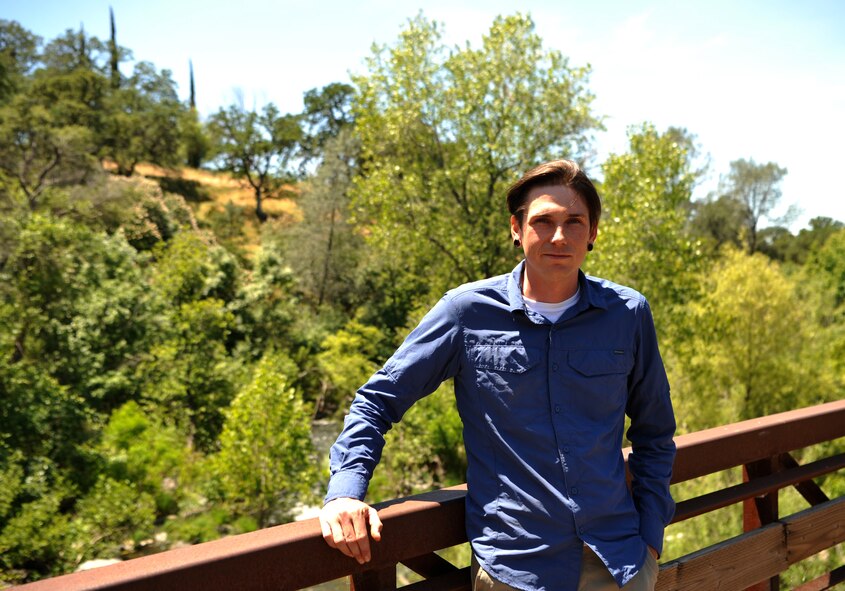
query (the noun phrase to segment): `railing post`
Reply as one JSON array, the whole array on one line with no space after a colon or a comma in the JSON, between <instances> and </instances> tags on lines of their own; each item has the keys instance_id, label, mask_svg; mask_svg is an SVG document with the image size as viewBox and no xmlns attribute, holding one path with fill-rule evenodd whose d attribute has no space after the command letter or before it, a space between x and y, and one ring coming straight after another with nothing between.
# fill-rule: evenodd
<instances>
[{"instance_id":1,"label":"railing post","mask_svg":"<svg viewBox=\"0 0 845 591\"><path fill-rule=\"evenodd\" d=\"M397 589L396 568L396 564L395 566L377 570L369 570L359 573L350 576L350 591L394 591Z\"/></svg>"},{"instance_id":2,"label":"railing post","mask_svg":"<svg viewBox=\"0 0 845 591\"><path fill-rule=\"evenodd\" d=\"M743 501L743 531L748 532L777 521L779 517L778 510L778 490L773 492ZM743 465L743 481L748 482L753 479L769 475L779 471L780 467L779 458L776 456ZM747 588L746 591L779 591L779 575Z\"/></svg>"}]
</instances>

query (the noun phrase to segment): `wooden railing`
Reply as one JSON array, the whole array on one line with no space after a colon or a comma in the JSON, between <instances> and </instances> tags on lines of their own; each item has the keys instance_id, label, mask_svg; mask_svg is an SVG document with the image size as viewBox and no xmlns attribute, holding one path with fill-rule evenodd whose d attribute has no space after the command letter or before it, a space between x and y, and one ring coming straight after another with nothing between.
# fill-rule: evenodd
<instances>
[{"instance_id":1,"label":"wooden railing","mask_svg":"<svg viewBox=\"0 0 845 591\"><path fill-rule=\"evenodd\" d=\"M831 500L812 480L845 467L844 452L799 466L790 452L845 436L845 400L742 422L675 438L678 450L672 483L683 482L742 465L745 482L694 498L679 500L674 521L682 521L735 503L743 503L745 533L661 565L657 587L658 591L691 590L778 589L778 575L791 565L845 541L845 495ZM402 588L408 591L469 590L469 567L457 568L433 552L466 542L464 527L464 485L377 505L384 525L382 542L375 544L372 561L363 567L325 545L316 519L293 523L149 556L93 570L48 579L20 587L21 591L144 590L169 591L271 591L300 589L347 576L356 591L396 589L396 565L402 563L425 578ZM777 491L793 485L810 505L809 509L784 517L778 515ZM798 588L802 591L821 591L845 580L845 566L841 566Z\"/></svg>"}]
</instances>

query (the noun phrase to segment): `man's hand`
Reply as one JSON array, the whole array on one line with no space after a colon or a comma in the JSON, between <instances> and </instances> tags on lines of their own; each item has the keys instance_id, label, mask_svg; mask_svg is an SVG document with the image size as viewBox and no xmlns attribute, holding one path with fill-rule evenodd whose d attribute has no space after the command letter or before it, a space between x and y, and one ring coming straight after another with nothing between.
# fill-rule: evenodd
<instances>
[{"instance_id":1,"label":"man's hand","mask_svg":"<svg viewBox=\"0 0 845 591\"><path fill-rule=\"evenodd\" d=\"M654 558L656 561L659 557L659 556L657 552L653 547L649 546L647 546L649 552Z\"/></svg>"},{"instance_id":2,"label":"man's hand","mask_svg":"<svg viewBox=\"0 0 845 591\"><path fill-rule=\"evenodd\" d=\"M378 542L381 538L381 532L383 525L375 509L360 500L349 498L338 498L329 502L322 508L319 517L323 536L328 545L357 560L359 564L364 564L371 559L370 545L368 530L374 541Z\"/></svg>"}]
</instances>

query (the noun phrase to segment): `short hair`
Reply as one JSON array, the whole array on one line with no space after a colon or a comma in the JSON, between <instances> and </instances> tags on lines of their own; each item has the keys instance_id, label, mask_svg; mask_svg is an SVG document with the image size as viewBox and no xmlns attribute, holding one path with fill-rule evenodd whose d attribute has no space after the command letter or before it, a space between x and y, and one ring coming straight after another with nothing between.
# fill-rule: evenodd
<instances>
[{"instance_id":1,"label":"short hair","mask_svg":"<svg viewBox=\"0 0 845 591\"><path fill-rule=\"evenodd\" d=\"M525 203L528 193L536 187L549 186L565 186L571 188L585 200L588 209L590 228L597 228L601 213L601 199L593 183L575 162L561 159L547 162L536 166L528 171L507 190L507 201L509 212L518 219L519 224L522 225L525 211Z\"/></svg>"}]
</instances>

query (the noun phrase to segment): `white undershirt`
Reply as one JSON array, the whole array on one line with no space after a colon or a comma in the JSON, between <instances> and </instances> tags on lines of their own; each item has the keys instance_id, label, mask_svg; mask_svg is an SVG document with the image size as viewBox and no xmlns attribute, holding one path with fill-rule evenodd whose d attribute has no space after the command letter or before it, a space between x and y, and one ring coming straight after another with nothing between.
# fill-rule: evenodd
<instances>
[{"instance_id":1,"label":"white undershirt","mask_svg":"<svg viewBox=\"0 0 845 591\"><path fill-rule=\"evenodd\" d=\"M580 285L575 294L569 298L563 301L554 303L541 302L533 300L523 296L524 301L527 309L544 317L551 322L554 323L563 315L565 311L572 307L578 302L580 294Z\"/></svg>"}]
</instances>

